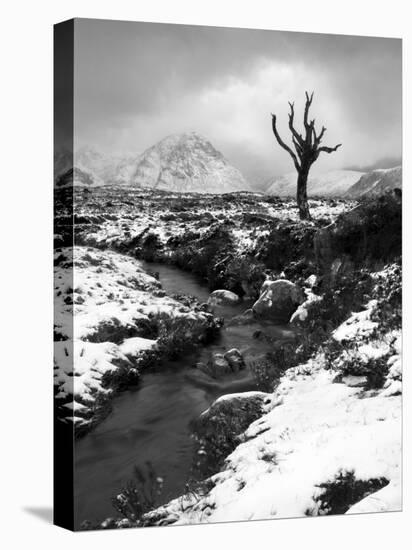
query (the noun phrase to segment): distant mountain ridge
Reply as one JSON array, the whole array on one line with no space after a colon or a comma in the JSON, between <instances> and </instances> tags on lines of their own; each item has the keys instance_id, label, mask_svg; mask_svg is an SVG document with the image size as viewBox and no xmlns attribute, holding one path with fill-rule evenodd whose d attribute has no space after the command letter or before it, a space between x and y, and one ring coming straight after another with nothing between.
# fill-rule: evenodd
<instances>
[{"instance_id":1,"label":"distant mountain ridge","mask_svg":"<svg viewBox=\"0 0 412 550\"><path fill-rule=\"evenodd\" d=\"M348 170L336 170L317 175L309 175L307 190L310 197L319 196L329 197L336 196L344 196L348 189L356 183L363 176L363 172ZM266 193L283 197L296 195L296 188L297 176L296 172L292 172L280 177L269 183L267 188Z\"/></svg>"},{"instance_id":2,"label":"distant mountain ridge","mask_svg":"<svg viewBox=\"0 0 412 550\"><path fill-rule=\"evenodd\" d=\"M345 196L349 198L358 198L366 196L376 196L397 188L402 188L402 166L398 166L394 168L380 169L374 170L365 174L353 185L346 192Z\"/></svg>"},{"instance_id":3,"label":"distant mountain ridge","mask_svg":"<svg viewBox=\"0 0 412 550\"><path fill-rule=\"evenodd\" d=\"M138 154L132 155L132 154L121 156L106 156L95 149L88 147L82 147L73 153L67 150L61 150L55 154L54 159L55 185L60 188L70 186L98 187L107 184L128 184L134 171Z\"/></svg>"},{"instance_id":4,"label":"distant mountain ridge","mask_svg":"<svg viewBox=\"0 0 412 550\"><path fill-rule=\"evenodd\" d=\"M73 185L77 186L94 187L107 184L134 185L143 188L165 190L176 192L223 193L238 191L251 191L250 186L239 170L232 166L218 150L207 140L195 132L170 135L146 150L142 155L106 156L90 147L82 147L72 155L66 151L55 155L55 179L57 188ZM74 161L74 168L70 165Z\"/></svg>"}]
</instances>

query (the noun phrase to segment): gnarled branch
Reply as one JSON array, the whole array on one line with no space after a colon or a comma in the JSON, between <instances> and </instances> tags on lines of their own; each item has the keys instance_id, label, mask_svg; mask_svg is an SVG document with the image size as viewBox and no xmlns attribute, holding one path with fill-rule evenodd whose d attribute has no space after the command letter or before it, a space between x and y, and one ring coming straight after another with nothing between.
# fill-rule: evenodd
<instances>
[{"instance_id":1,"label":"gnarled branch","mask_svg":"<svg viewBox=\"0 0 412 550\"><path fill-rule=\"evenodd\" d=\"M336 151L338 148L342 146L342 144L339 144L334 147L329 147L325 146L319 147L317 151L320 153L321 152L325 152L329 154Z\"/></svg>"},{"instance_id":2,"label":"gnarled branch","mask_svg":"<svg viewBox=\"0 0 412 550\"><path fill-rule=\"evenodd\" d=\"M307 91L305 92L306 100L304 114L304 125L307 131L307 138L310 127L310 124L308 120L309 110L313 100L314 91L309 97L309 95Z\"/></svg>"},{"instance_id":3,"label":"gnarled branch","mask_svg":"<svg viewBox=\"0 0 412 550\"><path fill-rule=\"evenodd\" d=\"M289 146L283 141L278 132L276 125L276 115L272 114L272 129L277 141L279 145L289 153L293 160L296 170L299 171L301 167L300 166L297 158L295 154Z\"/></svg>"},{"instance_id":4,"label":"gnarled branch","mask_svg":"<svg viewBox=\"0 0 412 550\"><path fill-rule=\"evenodd\" d=\"M296 130L293 125L294 121L294 103L290 102L289 103L290 108L289 119L289 128L291 132L293 137L300 146L302 147L304 143L303 137Z\"/></svg>"},{"instance_id":5,"label":"gnarled branch","mask_svg":"<svg viewBox=\"0 0 412 550\"><path fill-rule=\"evenodd\" d=\"M326 132L326 129L323 125L320 133L316 138L316 133L315 136L315 144L317 147L320 143L322 139L325 132Z\"/></svg>"}]
</instances>

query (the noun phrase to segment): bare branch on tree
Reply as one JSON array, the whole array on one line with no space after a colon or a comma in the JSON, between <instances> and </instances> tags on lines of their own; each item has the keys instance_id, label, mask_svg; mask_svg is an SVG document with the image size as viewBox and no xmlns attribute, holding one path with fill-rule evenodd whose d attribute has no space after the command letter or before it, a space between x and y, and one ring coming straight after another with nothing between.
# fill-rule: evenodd
<instances>
[{"instance_id":1,"label":"bare branch on tree","mask_svg":"<svg viewBox=\"0 0 412 550\"><path fill-rule=\"evenodd\" d=\"M298 171L300 170L300 166L297 158L295 154L289 146L283 141L278 132L276 125L276 115L272 114L272 129L277 141L278 141L279 145L289 153L293 160L296 170Z\"/></svg>"},{"instance_id":2,"label":"bare branch on tree","mask_svg":"<svg viewBox=\"0 0 412 550\"><path fill-rule=\"evenodd\" d=\"M289 128L291 132L293 137L300 146L302 147L304 143L303 137L297 132L293 125L294 121L294 103L290 102L289 103L290 108L289 119Z\"/></svg>"},{"instance_id":3,"label":"bare branch on tree","mask_svg":"<svg viewBox=\"0 0 412 550\"><path fill-rule=\"evenodd\" d=\"M308 92L305 92L306 100L304 114L304 125L306 129L307 133L307 138L309 134L310 136L310 125L308 121L308 117L309 109L313 100L314 91L310 96L309 96Z\"/></svg>"},{"instance_id":4,"label":"bare branch on tree","mask_svg":"<svg viewBox=\"0 0 412 550\"><path fill-rule=\"evenodd\" d=\"M334 147L331 147L323 146L319 148L318 147L318 152L325 152L329 154L336 151L338 148L342 146L342 144L339 144Z\"/></svg>"}]
</instances>

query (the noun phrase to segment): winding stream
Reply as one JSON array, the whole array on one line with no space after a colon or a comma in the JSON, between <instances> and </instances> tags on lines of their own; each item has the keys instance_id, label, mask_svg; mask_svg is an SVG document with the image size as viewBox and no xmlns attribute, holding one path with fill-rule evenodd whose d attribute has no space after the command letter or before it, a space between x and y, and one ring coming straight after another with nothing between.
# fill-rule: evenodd
<instances>
[{"instance_id":1,"label":"winding stream","mask_svg":"<svg viewBox=\"0 0 412 550\"><path fill-rule=\"evenodd\" d=\"M291 338L291 328L269 325L251 324L244 326L227 326L228 321L248 308L251 304L243 302L235 306L216 308L215 313L225 319L226 323L218 340L190 355L165 365L161 372L144 372L137 390L123 392L113 400L113 412L92 432L76 442L75 451L75 520L77 527L85 520L98 521L115 514L110 501L132 476L134 464L143 465L146 460L153 464L157 475L164 477L164 488L160 503L166 502L182 493L192 465L194 444L190 434L189 424L219 396L229 393L256 389L255 383L248 369L228 376L221 380L207 380L192 366L199 361L205 361L215 352L223 353L232 348L238 348L246 358L263 353L271 348L268 343L252 337L255 331L262 328L273 337L280 340ZM206 302L210 292L195 276L173 267L162 264L142 264L145 269L158 272L164 290L169 294L179 293L196 296L200 302Z\"/></svg>"}]
</instances>

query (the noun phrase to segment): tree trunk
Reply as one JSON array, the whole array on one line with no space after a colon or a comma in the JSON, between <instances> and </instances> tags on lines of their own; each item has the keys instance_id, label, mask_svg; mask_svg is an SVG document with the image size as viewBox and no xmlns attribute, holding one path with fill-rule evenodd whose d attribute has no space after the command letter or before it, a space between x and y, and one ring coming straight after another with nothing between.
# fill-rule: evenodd
<instances>
[{"instance_id":1,"label":"tree trunk","mask_svg":"<svg viewBox=\"0 0 412 550\"><path fill-rule=\"evenodd\" d=\"M298 173L297 186L297 203L299 211L299 216L301 220L307 220L311 218L308 204L307 195L307 187L308 171L302 171Z\"/></svg>"}]
</instances>

